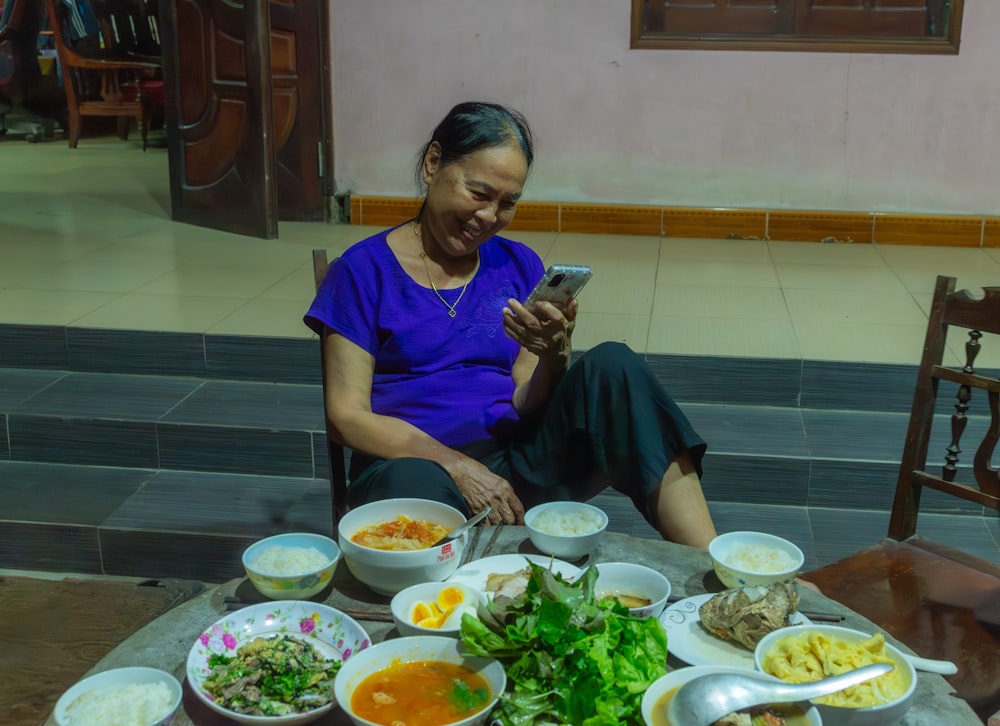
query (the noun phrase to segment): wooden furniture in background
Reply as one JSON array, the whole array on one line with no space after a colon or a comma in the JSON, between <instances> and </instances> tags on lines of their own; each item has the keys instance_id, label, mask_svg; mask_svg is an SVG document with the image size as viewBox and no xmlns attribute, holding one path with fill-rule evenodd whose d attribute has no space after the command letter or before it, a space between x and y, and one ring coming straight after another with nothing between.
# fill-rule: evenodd
<instances>
[{"instance_id":1,"label":"wooden furniture in background","mask_svg":"<svg viewBox=\"0 0 1000 726\"><path fill-rule=\"evenodd\" d=\"M148 83L157 81L163 67L158 54L154 54L147 33L140 37L138 30L149 28L149 6L141 0L97 0L91 5L102 31L74 40L69 31L69 8L59 0L46 0L51 27L62 71L67 104L69 146L76 149L81 133L82 118L89 116L117 117L119 138L127 139L130 122L135 119L142 141L142 148L146 149L148 126L153 113L155 101L148 93Z\"/></svg>"},{"instance_id":2,"label":"wooden furniture in background","mask_svg":"<svg viewBox=\"0 0 1000 726\"><path fill-rule=\"evenodd\" d=\"M969 553L915 535L923 488L929 488L971 502L976 509L969 514L983 514L982 506L1000 510L1000 472L993 462L1000 436L1000 379L977 372L975 366L984 338L1000 347L1000 287L986 287L982 299L966 291L955 291L955 278L941 276L937 279L896 490L887 539L859 553L801 575L831 597L868 618L923 656L953 660L960 670L947 680L984 720L1000 708L1000 567ZM933 424L947 422L946 435L941 441L943 457L937 472L926 466ZM960 367L946 364L948 330L965 334L965 340L951 340L964 362ZM942 387L956 391L950 418L946 414ZM962 454L969 438L974 438L970 461ZM976 417L970 430L970 408L982 417Z\"/></svg>"},{"instance_id":3,"label":"wooden furniture in background","mask_svg":"<svg viewBox=\"0 0 1000 726\"><path fill-rule=\"evenodd\" d=\"M347 473L345 461L345 450L342 444L335 439L328 417L324 415L329 455L332 512L333 522L333 535L336 539L339 520L348 510L347 499ZM326 249L314 249L312 252L315 288L317 292L330 269ZM325 412L326 395L325 332L320 338L320 362L322 371L324 407Z\"/></svg>"}]
</instances>

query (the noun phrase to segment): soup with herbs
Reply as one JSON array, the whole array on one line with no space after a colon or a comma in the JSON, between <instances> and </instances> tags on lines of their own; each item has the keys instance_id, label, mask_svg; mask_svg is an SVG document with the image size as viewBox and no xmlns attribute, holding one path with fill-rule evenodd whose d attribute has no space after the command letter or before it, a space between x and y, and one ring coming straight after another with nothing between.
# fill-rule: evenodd
<instances>
[{"instance_id":1,"label":"soup with herbs","mask_svg":"<svg viewBox=\"0 0 1000 726\"><path fill-rule=\"evenodd\" d=\"M411 726L441 726L465 719L488 705L491 699L488 685L483 677L462 665L438 661L397 662L365 678L352 693L350 707L355 714L373 723L389 726L396 724Z\"/></svg>"},{"instance_id":2,"label":"soup with herbs","mask_svg":"<svg viewBox=\"0 0 1000 726\"><path fill-rule=\"evenodd\" d=\"M717 722L712 726L809 726L809 719L797 705L791 704L779 704L775 705L757 707L743 712L732 714ZM680 686L662 694L652 709L652 720L649 726L671 726L671 722L666 715L670 701Z\"/></svg>"}]
</instances>

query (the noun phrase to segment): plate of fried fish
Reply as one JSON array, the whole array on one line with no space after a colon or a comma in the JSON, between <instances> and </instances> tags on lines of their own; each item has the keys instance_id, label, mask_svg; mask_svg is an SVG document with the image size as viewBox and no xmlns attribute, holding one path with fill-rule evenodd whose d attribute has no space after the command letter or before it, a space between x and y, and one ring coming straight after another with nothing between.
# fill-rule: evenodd
<instances>
[{"instance_id":1,"label":"plate of fried fish","mask_svg":"<svg viewBox=\"0 0 1000 726\"><path fill-rule=\"evenodd\" d=\"M690 665L726 665L754 668L753 646L766 634L781 627L810 623L809 619L797 611L798 599L794 585L787 583L765 586L747 586L688 597L668 605L658 618L667 632L669 654Z\"/></svg>"}]
</instances>

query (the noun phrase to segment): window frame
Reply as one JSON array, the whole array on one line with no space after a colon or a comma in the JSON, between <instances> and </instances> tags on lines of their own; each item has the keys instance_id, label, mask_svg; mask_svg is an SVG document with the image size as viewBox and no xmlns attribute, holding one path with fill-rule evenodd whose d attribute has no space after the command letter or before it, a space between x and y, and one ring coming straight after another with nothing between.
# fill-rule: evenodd
<instances>
[{"instance_id":1,"label":"window frame","mask_svg":"<svg viewBox=\"0 0 1000 726\"><path fill-rule=\"evenodd\" d=\"M736 37L731 34L704 34L696 36L688 34L646 33L643 24L646 6L657 0L631 0L631 26L630 49L693 50L744 50L777 51L955 55L959 53L964 0L951 0L950 19L947 36L941 37L919 37L895 38L858 36L828 37L785 35L751 35Z\"/></svg>"}]
</instances>

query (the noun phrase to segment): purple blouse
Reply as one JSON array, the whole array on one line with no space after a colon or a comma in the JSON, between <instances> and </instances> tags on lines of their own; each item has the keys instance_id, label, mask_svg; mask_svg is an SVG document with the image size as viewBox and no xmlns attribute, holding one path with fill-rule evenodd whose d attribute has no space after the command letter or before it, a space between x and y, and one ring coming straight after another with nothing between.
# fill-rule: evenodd
<instances>
[{"instance_id":1,"label":"purple blouse","mask_svg":"<svg viewBox=\"0 0 1000 726\"><path fill-rule=\"evenodd\" d=\"M496 236L480 246L480 266L455 309L456 318L449 318L449 310L430 288L419 285L404 271L386 242L387 230L354 244L334 263L303 321L318 334L325 324L372 355L375 359L371 398L373 412L406 420L450 448L493 436L501 437L519 418L511 403L515 384L510 374L520 346L505 335L501 314L509 298L524 300L544 273L542 262L535 252L521 243ZM456 303L462 288L438 290L450 305Z\"/></svg>"}]
</instances>

